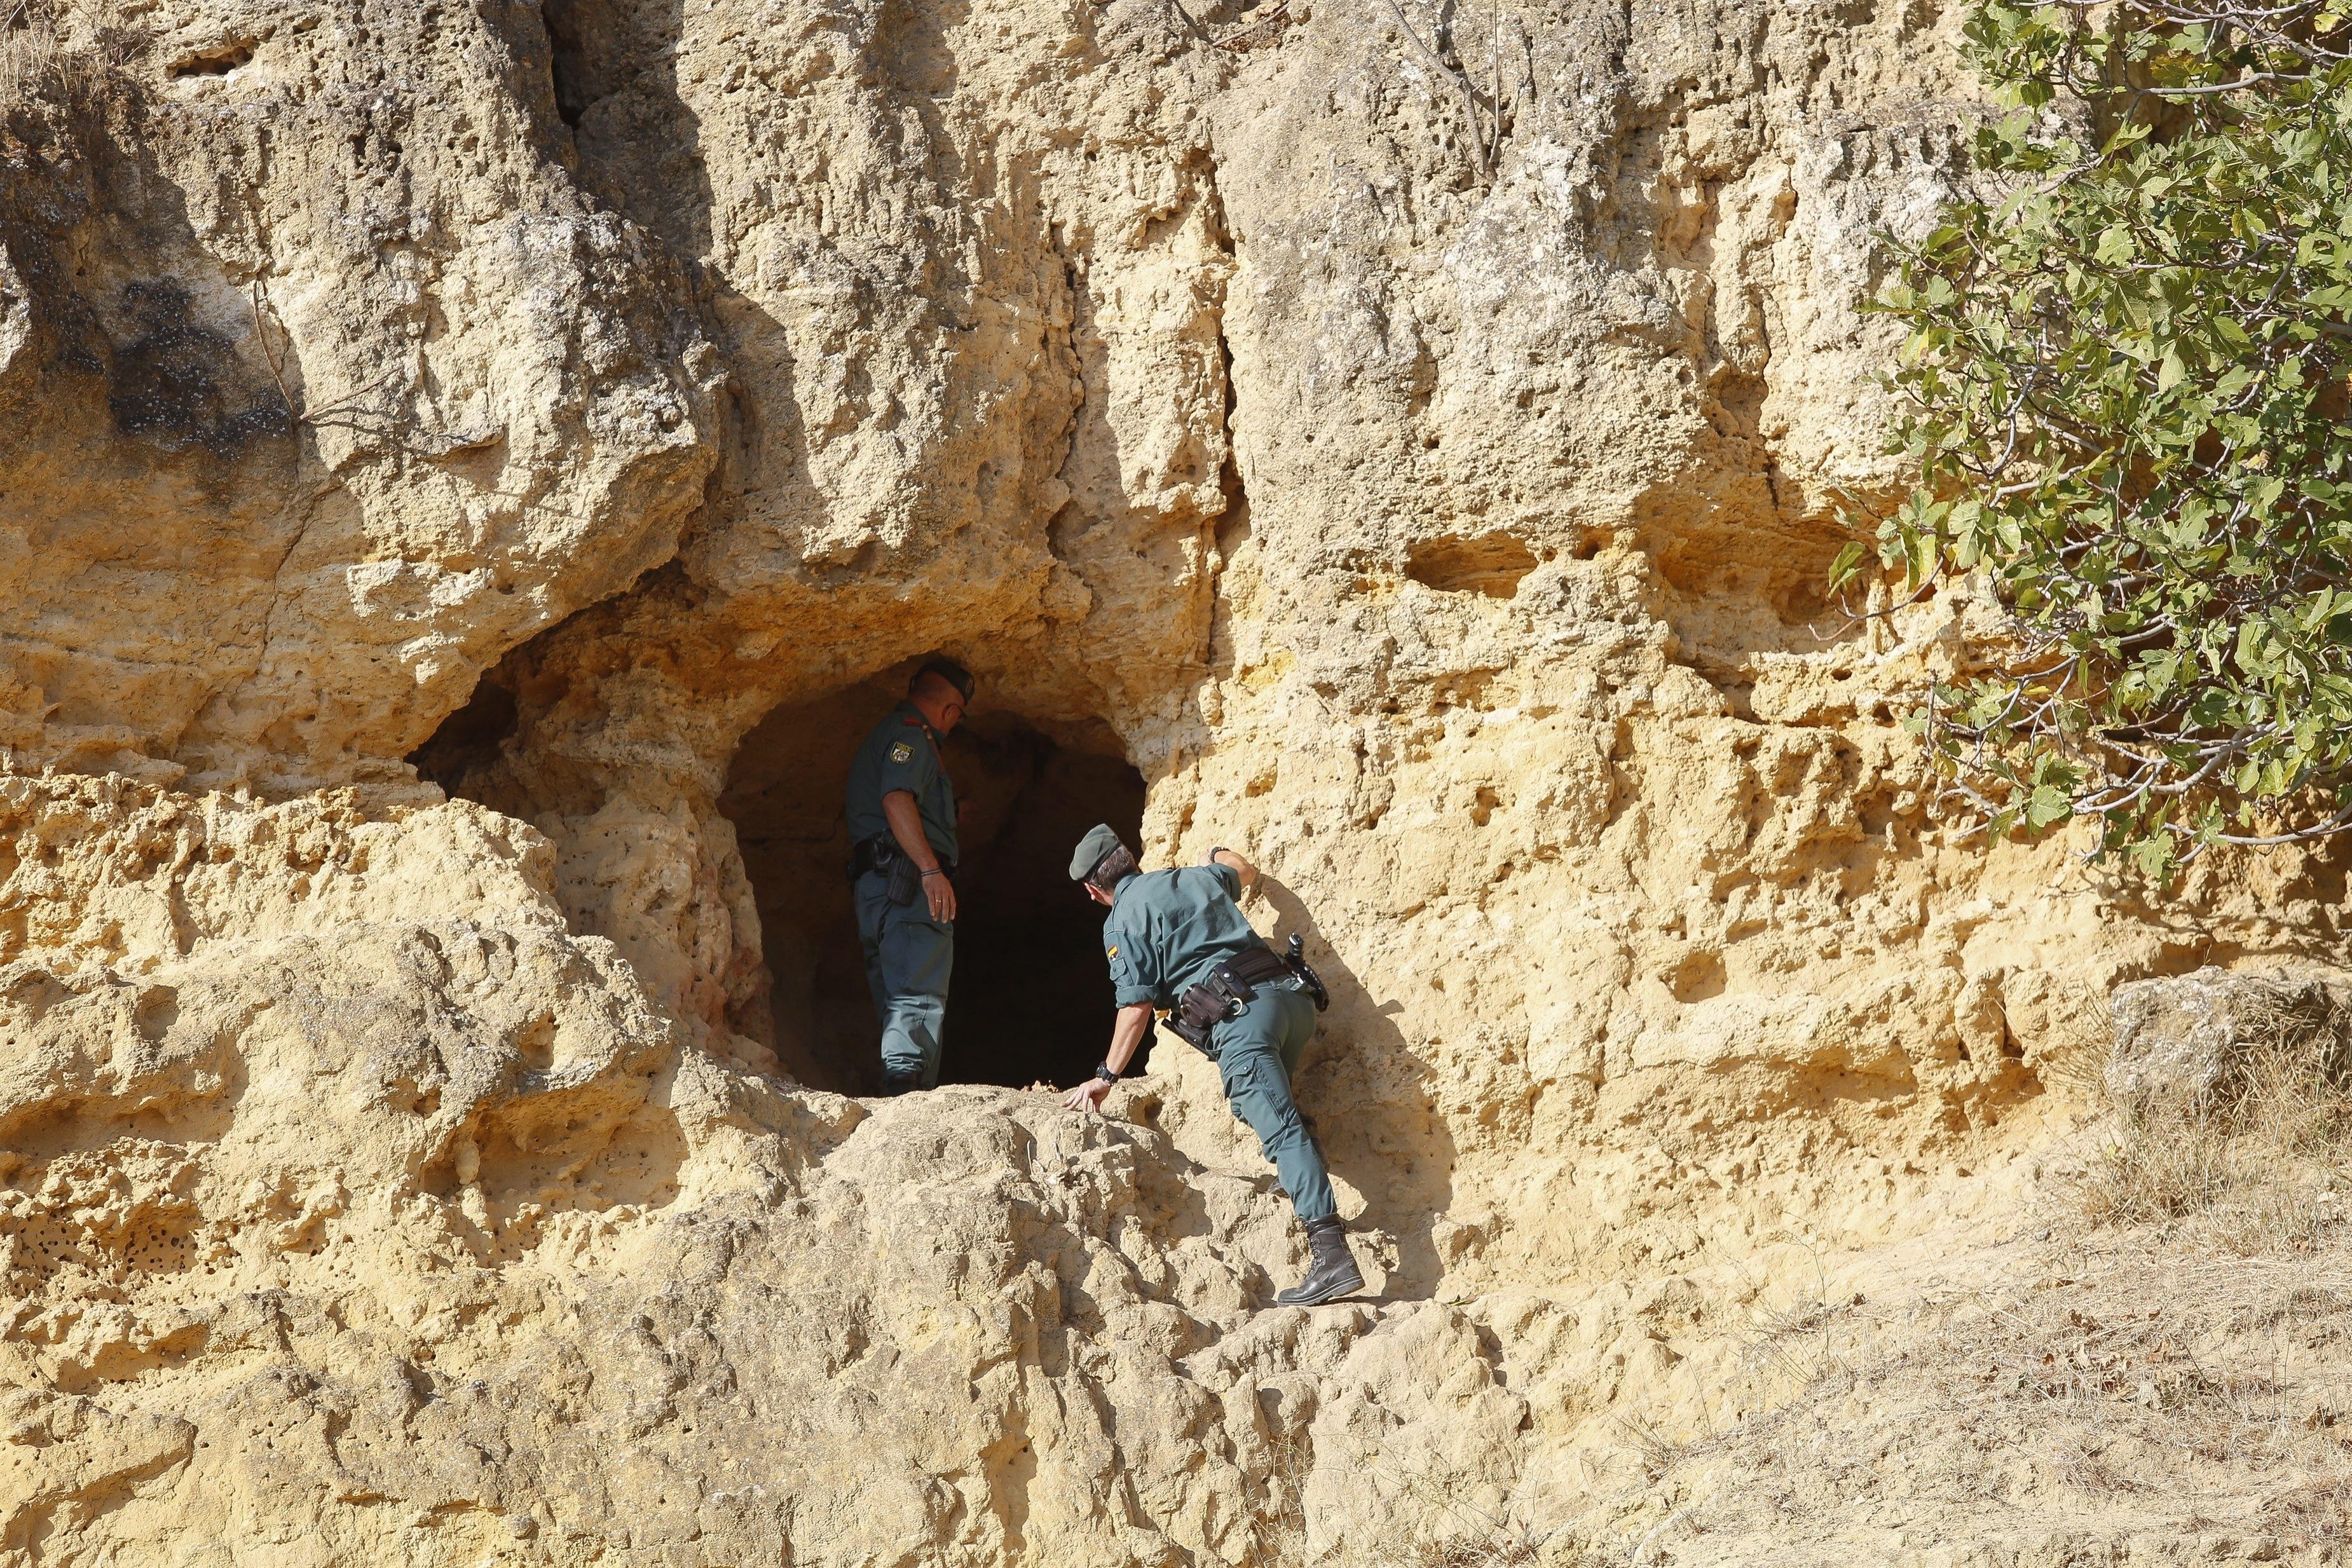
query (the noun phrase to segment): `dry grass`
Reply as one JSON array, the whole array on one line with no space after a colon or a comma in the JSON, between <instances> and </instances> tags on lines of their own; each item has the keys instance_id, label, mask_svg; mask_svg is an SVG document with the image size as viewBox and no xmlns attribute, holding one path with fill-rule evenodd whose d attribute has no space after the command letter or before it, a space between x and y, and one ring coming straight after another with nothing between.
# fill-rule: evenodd
<instances>
[{"instance_id":1,"label":"dry grass","mask_svg":"<svg viewBox=\"0 0 2352 1568\"><path fill-rule=\"evenodd\" d=\"M2032 1235L1950 1264L1949 1284L1890 1305L1811 1291L1758 1318L1718 1407L1752 1413L1695 1440L1674 1441L1635 1421L1622 1424L1622 1445L1644 1479L1572 1520L1550 1549L1590 1563L1823 1563L1914 1561L1920 1542L2022 1564L2056 1564L2173 1552L2201 1561L2352 1561L2352 1092L2334 1031L2315 1039L2282 1032L2247 1053L2209 1104L2164 1103L2114 1116L2079 1180L2054 1192Z\"/></svg>"},{"instance_id":2,"label":"dry grass","mask_svg":"<svg viewBox=\"0 0 2352 1568\"><path fill-rule=\"evenodd\" d=\"M2334 1030L2297 1034L2283 1026L2247 1051L2210 1104L2171 1100L2118 1113L2114 1128L2091 1160L2079 1191L2082 1212L2095 1226L2124 1228L2155 1226L2182 1228L2184 1240L2247 1257L2310 1250L2343 1222L2345 1188L2352 1186L2352 1084L2344 1074L2342 1039Z\"/></svg>"},{"instance_id":3,"label":"dry grass","mask_svg":"<svg viewBox=\"0 0 2352 1568\"><path fill-rule=\"evenodd\" d=\"M1518 1476L1435 1471L1374 1454L1364 1456L1364 1466L1382 1505L1377 1517L1362 1522L1323 1560L1332 1568L1529 1568L1559 1561L1546 1549L1554 1532L1520 1518L1509 1500L1517 1489Z\"/></svg>"},{"instance_id":4,"label":"dry grass","mask_svg":"<svg viewBox=\"0 0 2352 1568\"><path fill-rule=\"evenodd\" d=\"M1458 1496L1447 1496L1433 1488L1415 1500L1429 1510L1419 1525L1398 1540L1386 1543L1374 1560L1395 1568L1528 1568L1542 1562L1547 1533L1519 1521L1494 1515Z\"/></svg>"},{"instance_id":5,"label":"dry grass","mask_svg":"<svg viewBox=\"0 0 2352 1568\"><path fill-rule=\"evenodd\" d=\"M1623 1461L1566 1517L1528 1511L1559 1492L1510 1477L1444 1478L1376 1453L1361 1457L1384 1507L1317 1568L1809 1568L1961 1559L2049 1568L2094 1561L2352 1562L2352 1099L2338 1039L2296 1039L2284 1030L2248 1053L2208 1103L2157 1105L2111 1118L2080 1176L2053 1187L2021 1237L1957 1254L1867 1300L1822 1264L1780 1253L1747 1281L1734 1355L1691 1356L1680 1364L1705 1385L1660 1406L1669 1430L1622 1406L1613 1445Z\"/></svg>"},{"instance_id":6,"label":"dry grass","mask_svg":"<svg viewBox=\"0 0 2352 1568\"><path fill-rule=\"evenodd\" d=\"M2331 1240L2315 1253L2253 1259L2148 1245L2150 1234L2105 1231L2047 1248L2018 1278L1935 1301L1846 1314L1867 1354L1842 1354L1792 1399L1703 1440L1635 1442L1648 1481L1572 1521L1568 1534L1589 1563L1816 1563L1907 1560L1906 1542L1999 1543L2005 1562L2061 1563L2161 1542L2236 1541L2246 1553L2298 1560L2352 1543L2352 1249Z\"/></svg>"},{"instance_id":7,"label":"dry grass","mask_svg":"<svg viewBox=\"0 0 2352 1568\"><path fill-rule=\"evenodd\" d=\"M0 0L0 112L36 103L78 105L89 101L141 47L142 35L121 25L114 0Z\"/></svg>"}]
</instances>

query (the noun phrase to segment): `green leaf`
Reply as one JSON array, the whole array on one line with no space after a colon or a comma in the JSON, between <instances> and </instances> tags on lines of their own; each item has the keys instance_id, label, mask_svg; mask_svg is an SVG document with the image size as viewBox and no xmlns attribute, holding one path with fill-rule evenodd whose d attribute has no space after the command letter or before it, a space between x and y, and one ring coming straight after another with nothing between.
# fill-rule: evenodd
<instances>
[{"instance_id":1,"label":"green leaf","mask_svg":"<svg viewBox=\"0 0 2352 1568\"><path fill-rule=\"evenodd\" d=\"M2155 883L2175 875L2180 852L2252 824L2315 823L2352 795L2352 66L2307 40L2344 37L2352 0L2297 0L2251 31L2143 11L1976 3L1961 17L1964 49L1992 99L2019 110L1977 128L1972 147L1993 193L1948 203L1922 245L1884 235L1895 276L1880 297L1902 319L1903 351L1886 377L1902 412L1889 451L1909 469L1908 496L1876 531L1879 561L1916 584L1955 567L1998 597L2009 630L1960 662L1969 673L1930 687L1907 719L1938 776L1969 784L1995 833L2044 831L2094 800L2099 852ZM2237 737L2225 772L2200 773L2213 739ZM1842 549L1833 573L1842 583L1867 564L1867 549ZM2044 120L2034 111L2063 95L2083 111ZM2183 89L2152 113L2147 88ZM2179 800L2151 787L2188 784Z\"/></svg>"},{"instance_id":2,"label":"green leaf","mask_svg":"<svg viewBox=\"0 0 2352 1568\"><path fill-rule=\"evenodd\" d=\"M2026 816L2027 826L2034 831L2039 831L2058 821L2064 820L2073 814L2073 803L2065 791L2053 784L2042 784L2033 789Z\"/></svg>"}]
</instances>

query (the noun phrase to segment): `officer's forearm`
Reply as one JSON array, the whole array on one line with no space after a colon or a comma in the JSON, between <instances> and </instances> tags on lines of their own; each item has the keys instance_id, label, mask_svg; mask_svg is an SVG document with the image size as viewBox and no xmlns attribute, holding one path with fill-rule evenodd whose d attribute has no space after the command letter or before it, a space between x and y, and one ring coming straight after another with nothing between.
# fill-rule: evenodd
<instances>
[{"instance_id":1,"label":"officer's forearm","mask_svg":"<svg viewBox=\"0 0 2352 1568\"><path fill-rule=\"evenodd\" d=\"M1257 875L1256 867L1237 852L1226 848L1219 847L1213 851L1210 858L1214 862L1228 866L1236 872L1245 892L1253 886Z\"/></svg>"},{"instance_id":2,"label":"officer's forearm","mask_svg":"<svg viewBox=\"0 0 2352 1568\"><path fill-rule=\"evenodd\" d=\"M938 859L927 838L913 795L909 791L898 790L883 795L882 807L894 838L903 852L923 871L928 872L938 868Z\"/></svg>"},{"instance_id":3,"label":"officer's forearm","mask_svg":"<svg viewBox=\"0 0 2352 1568\"><path fill-rule=\"evenodd\" d=\"M1139 1004L1121 1008L1117 1017L1112 1040L1104 1062L1114 1071L1123 1072L1139 1047L1150 1023L1153 1009L1148 1005Z\"/></svg>"}]
</instances>

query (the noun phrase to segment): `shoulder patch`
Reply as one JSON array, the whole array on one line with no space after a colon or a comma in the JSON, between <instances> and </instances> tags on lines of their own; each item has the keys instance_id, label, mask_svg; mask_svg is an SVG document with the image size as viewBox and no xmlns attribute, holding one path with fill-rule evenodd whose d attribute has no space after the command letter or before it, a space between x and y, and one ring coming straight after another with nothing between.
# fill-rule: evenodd
<instances>
[{"instance_id":1,"label":"shoulder patch","mask_svg":"<svg viewBox=\"0 0 2352 1568\"><path fill-rule=\"evenodd\" d=\"M1107 947L1107 957L1113 960L1118 956L1119 949L1116 944Z\"/></svg>"},{"instance_id":2,"label":"shoulder patch","mask_svg":"<svg viewBox=\"0 0 2352 1568\"><path fill-rule=\"evenodd\" d=\"M890 759L895 763L903 765L910 760L912 756L911 747L904 740L893 745L890 750Z\"/></svg>"}]
</instances>

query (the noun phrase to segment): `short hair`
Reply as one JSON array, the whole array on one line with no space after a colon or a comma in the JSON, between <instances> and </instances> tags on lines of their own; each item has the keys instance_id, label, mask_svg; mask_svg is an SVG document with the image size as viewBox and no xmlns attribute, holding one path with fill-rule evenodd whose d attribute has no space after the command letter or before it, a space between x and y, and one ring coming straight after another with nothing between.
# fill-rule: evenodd
<instances>
[{"instance_id":1,"label":"short hair","mask_svg":"<svg viewBox=\"0 0 2352 1568\"><path fill-rule=\"evenodd\" d=\"M975 685L974 678L968 669L957 661L942 656L928 660L915 671L909 681L908 691L911 695L928 676L937 676L956 689L966 705L971 703Z\"/></svg>"},{"instance_id":2,"label":"short hair","mask_svg":"<svg viewBox=\"0 0 2352 1568\"><path fill-rule=\"evenodd\" d=\"M1122 843L1105 853L1085 878L1086 883L1107 894L1114 891L1123 879L1139 871L1135 853Z\"/></svg>"}]
</instances>

